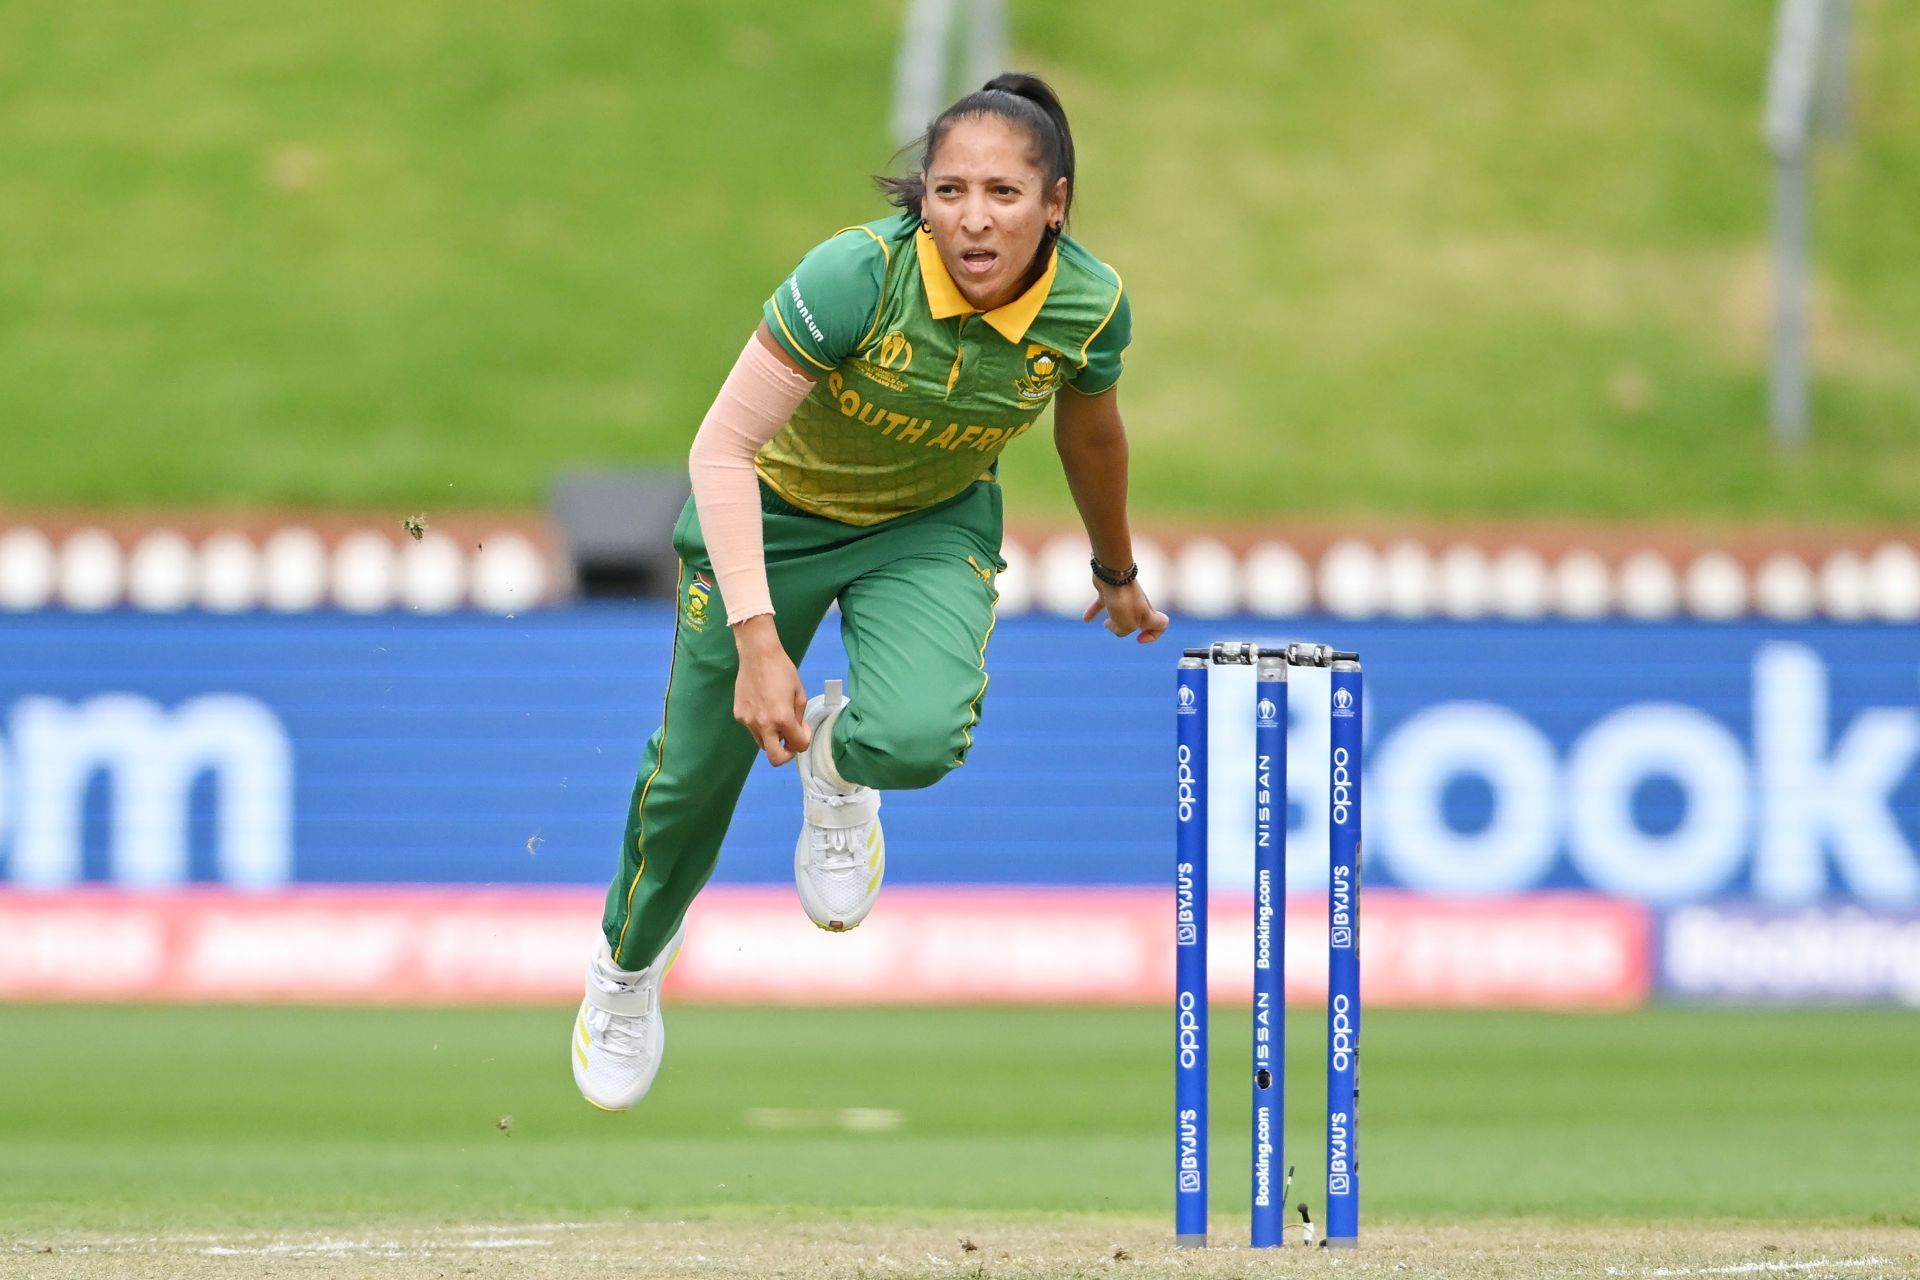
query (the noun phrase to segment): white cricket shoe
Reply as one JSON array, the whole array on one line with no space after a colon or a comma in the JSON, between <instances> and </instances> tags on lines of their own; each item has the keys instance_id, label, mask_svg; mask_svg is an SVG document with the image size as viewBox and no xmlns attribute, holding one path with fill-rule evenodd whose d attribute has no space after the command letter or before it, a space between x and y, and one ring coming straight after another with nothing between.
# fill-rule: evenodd
<instances>
[{"instance_id":1,"label":"white cricket shoe","mask_svg":"<svg viewBox=\"0 0 1920 1280\"><path fill-rule=\"evenodd\" d=\"M626 1111L645 1097L658 1071L664 1049L664 1026L659 1004L661 982L685 939L684 922L653 965L636 972L615 967L610 948L603 938L586 973L585 994L571 1036L570 1052L576 1084L587 1103L609 1112Z\"/></svg>"},{"instance_id":2,"label":"white cricket shoe","mask_svg":"<svg viewBox=\"0 0 1920 1280\"><path fill-rule=\"evenodd\" d=\"M840 680L826 681L824 693L809 700L804 719L812 733L811 745L796 758L803 789L804 819L795 854L795 882L802 905L817 927L830 931L847 931L859 925L876 902L884 872L884 838L878 816L881 795L872 788L835 779L831 761L831 726L845 704Z\"/></svg>"}]
</instances>

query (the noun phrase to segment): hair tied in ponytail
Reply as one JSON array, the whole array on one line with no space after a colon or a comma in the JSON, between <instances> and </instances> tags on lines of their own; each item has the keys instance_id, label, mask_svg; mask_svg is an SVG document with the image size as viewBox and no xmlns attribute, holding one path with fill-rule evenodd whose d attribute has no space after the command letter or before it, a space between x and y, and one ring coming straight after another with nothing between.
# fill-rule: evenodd
<instances>
[{"instance_id":1,"label":"hair tied in ponytail","mask_svg":"<svg viewBox=\"0 0 1920 1280\"><path fill-rule=\"evenodd\" d=\"M897 208L920 214L925 196L925 175L946 132L959 120L995 116L1023 128L1032 142L1035 159L1049 188L1064 177L1068 184L1068 210L1075 186L1075 152L1066 113L1053 89L1040 76L1008 71L992 78L982 88L959 99L933 120L921 137L904 150L917 153L915 171L903 176L877 176L875 182ZM1063 226L1048 226L1048 241L1059 235Z\"/></svg>"}]
</instances>

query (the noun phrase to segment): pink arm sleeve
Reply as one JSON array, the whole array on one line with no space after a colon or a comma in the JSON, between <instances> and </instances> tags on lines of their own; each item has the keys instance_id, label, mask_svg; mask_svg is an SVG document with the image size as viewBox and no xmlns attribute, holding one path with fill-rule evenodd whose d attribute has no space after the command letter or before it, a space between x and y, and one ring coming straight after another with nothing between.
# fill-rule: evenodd
<instances>
[{"instance_id":1,"label":"pink arm sleeve","mask_svg":"<svg viewBox=\"0 0 1920 1280\"><path fill-rule=\"evenodd\" d=\"M786 364L755 338L750 338L698 430L689 454L691 485L705 543L731 625L757 615L773 613L765 569L761 504L754 465L755 454L783 427L815 383Z\"/></svg>"}]
</instances>

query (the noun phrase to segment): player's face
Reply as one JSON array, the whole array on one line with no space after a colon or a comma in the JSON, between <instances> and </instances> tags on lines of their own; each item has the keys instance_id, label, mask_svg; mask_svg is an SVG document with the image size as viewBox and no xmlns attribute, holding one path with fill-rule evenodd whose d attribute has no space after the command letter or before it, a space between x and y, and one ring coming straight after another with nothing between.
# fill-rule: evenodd
<instances>
[{"instance_id":1,"label":"player's face","mask_svg":"<svg viewBox=\"0 0 1920 1280\"><path fill-rule=\"evenodd\" d=\"M1019 295L1046 228L1062 220L1067 196L1067 180L1059 179L1049 191L1026 130L994 115L958 120L947 131L928 166L923 212L944 265L967 302L982 312L1006 304Z\"/></svg>"}]
</instances>

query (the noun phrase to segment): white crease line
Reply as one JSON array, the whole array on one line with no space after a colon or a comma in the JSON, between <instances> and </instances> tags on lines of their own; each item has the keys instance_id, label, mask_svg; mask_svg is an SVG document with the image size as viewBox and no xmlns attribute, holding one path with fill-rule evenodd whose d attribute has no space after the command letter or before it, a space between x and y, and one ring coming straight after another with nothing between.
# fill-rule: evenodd
<instances>
[{"instance_id":1,"label":"white crease line","mask_svg":"<svg viewBox=\"0 0 1920 1280\"><path fill-rule=\"evenodd\" d=\"M1671 1277L1799 1272L1833 1268L1858 1268L1886 1264L1888 1260L1877 1256L1834 1260L1823 1259L1799 1262L1755 1262L1719 1267L1693 1268L1651 1268L1638 1273L1650 1277L1664 1278ZM1607 1267L1607 1275L1622 1276L1634 1273L1622 1268Z\"/></svg>"},{"instance_id":2,"label":"white crease line","mask_svg":"<svg viewBox=\"0 0 1920 1280\"><path fill-rule=\"evenodd\" d=\"M211 1246L198 1251L206 1256L286 1256L315 1255L390 1250L398 1247L393 1244L376 1244L365 1242L324 1240L308 1243L283 1242L259 1246Z\"/></svg>"},{"instance_id":3,"label":"white crease line","mask_svg":"<svg viewBox=\"0 0 1920 1280\"><path fill-rule=\"evenodd\" d=\"M206 1256L305 1257L361 1253L401 1258L412 1254L424 1255L458 1249L518 1249L551 1247L552 1241L527 1238L493 1238L458 1241L435 1240L421 1242L411 1246L393 1241L381 1242L326 1240L305 1243L279 1242L258 1246L210 1246L197 1251Z\"/></svg>"}]
</instances>

